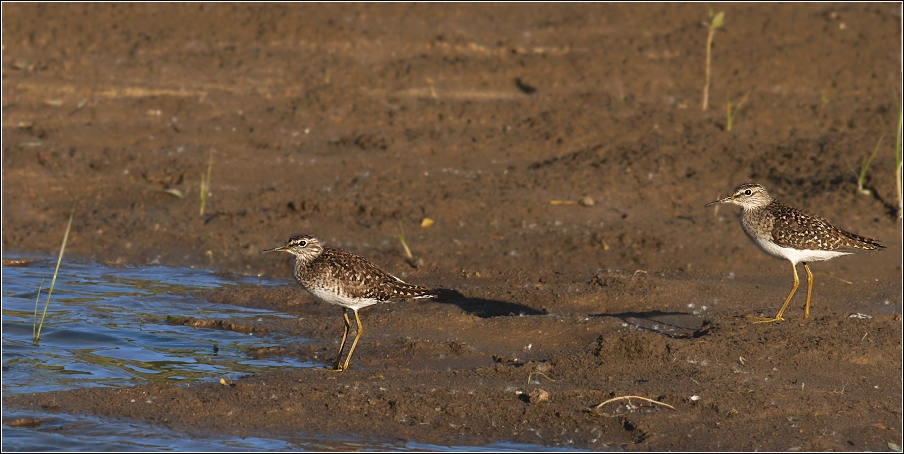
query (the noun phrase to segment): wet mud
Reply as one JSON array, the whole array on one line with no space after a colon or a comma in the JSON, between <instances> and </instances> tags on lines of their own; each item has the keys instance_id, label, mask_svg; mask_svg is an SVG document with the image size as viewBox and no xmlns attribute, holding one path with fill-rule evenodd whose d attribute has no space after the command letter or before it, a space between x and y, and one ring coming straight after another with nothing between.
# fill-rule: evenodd
<instances>
[{"instance_id":1,"label":"wet mud","mask_svg":"<svg viewBox=\"0 0 904 454\"><path fill-rule=\"evenodd\" d=\"M221 320L173 319L197 328L279 333L286 343L248 352L250 356L293 355L316 364L332 365L342 332L341 311L314 300L291 282L291 256L259 253L299 233L312 233L328 246L350 249L409 282L442 289L440 299L373 306L360 313L366 331L345 374L309 369L236 377L220 382L90 389L3 397L4 406L128 418L194 433L281 437L320 433L342 439L472 445L501 441L594 449L657 450L889 450L902 445L901 246L892 146L899 106L901 9L891 4L724 4L725 24L714 36L710 109L701 111L707 10L700 4L445 5L3 4L3 256L55 255L74 201L76 209L66 257L114 264L192 266L286 281L285 287L245 285L200 292L207 301L282 311L299 317L250 326ZM703 208L744 181L757 181L783 202L817 213L843 228L881 241L888 249L810 264L814 274L812 318L802 319L803 284L781 323L754 324L752 317L777 313L793 282L788 263L769 257L748 240L737 220L738 207ZM858 193L854 171L884 137L865 179L869 195ZM212 158L210 188L202 215L199 190ZM745 99L728 128L725 105Z\"/></svg>"}]
</instances>

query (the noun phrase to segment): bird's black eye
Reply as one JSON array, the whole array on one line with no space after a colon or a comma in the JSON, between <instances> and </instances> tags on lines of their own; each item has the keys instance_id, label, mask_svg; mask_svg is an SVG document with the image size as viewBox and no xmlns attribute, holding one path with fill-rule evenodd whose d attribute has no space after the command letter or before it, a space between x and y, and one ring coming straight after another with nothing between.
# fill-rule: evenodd
<instances>
[{"instance_id":1,"label":"bird's black eye","mask_svg":"<svg viewBox=\"0 0 904 454\"><path fill-rule=\"evenodd\" d=\"M307 242L303 240L298 243L298 245L301 247L305 247L307 243Z\"/></svg>"},{"instance_id":2,"label":"bird's black eye","mask_svg":"<svg viewBox=\"0 0 904 454\"><path fill-rule=\"evenodd\" d=\"M751 190L748 189L744 191L744 194L747 195L751 195Z\"/></svg>"}]
</instances>

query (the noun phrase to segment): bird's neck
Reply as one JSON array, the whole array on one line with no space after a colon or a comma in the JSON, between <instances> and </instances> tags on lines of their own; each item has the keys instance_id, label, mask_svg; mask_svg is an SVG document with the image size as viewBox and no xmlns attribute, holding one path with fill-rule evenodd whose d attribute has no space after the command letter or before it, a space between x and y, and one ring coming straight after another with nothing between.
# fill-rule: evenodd
<instances>
[{"instance_id":1,"label":"bird's neck","mask_svg":"<svg viewBox=\"0 0 904 454\"><path fill-rule=\"evenodd\" d=\"M300 254L295 256L295 274L303 274L307 267L321 254L317 253L308 253L306 254Z\"/></svg>"},{"instance_id":2,"label":"bird's neck","mask_svg":"<svg viewBox=\"0 0 904 454\"><path fill-rule=\"evenodd\" d=\"M755 214L760 213L767 209L771 204L776 203L774 200L770 200L766 203L759 203L755 205L746 205L742 206L742 211L745 215L750 214Z\"/></svg>"}]
</instances>

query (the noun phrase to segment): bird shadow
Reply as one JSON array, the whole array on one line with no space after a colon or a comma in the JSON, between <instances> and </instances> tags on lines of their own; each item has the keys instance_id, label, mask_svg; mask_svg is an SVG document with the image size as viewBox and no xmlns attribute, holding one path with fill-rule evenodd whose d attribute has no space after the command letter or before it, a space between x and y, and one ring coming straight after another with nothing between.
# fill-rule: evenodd
<instances>
[{"instance_id":1,"label":"bird shadow","mask_svg":"<svg viewBox=\"0 0 904 454\"><path fill-rule=\"evenodd\" d=\"M701 315L684 312L665 312L657 310L646 312L626 312L611 314L591 314L590 317L612 317L620 319L625 323L639 329L657 333L671 338L680 339L698 338L706 334L706 323Z\"/></svg>"},{"instance_id":2,"label":"bird shadow","mask_svg":"<svg viewBox=\"0 0 904 454\"><path fill-rule=\"evenodd\" d=\"M446 304L453 304L459 307L463 311L481 318L487 318L501 316L538 315L545 315L548 313L544 310L538 310L528 306L521 304L489 299L467 297L455 289L436 289L438 295L433 301Z\"/></svg>"}]
</instances>

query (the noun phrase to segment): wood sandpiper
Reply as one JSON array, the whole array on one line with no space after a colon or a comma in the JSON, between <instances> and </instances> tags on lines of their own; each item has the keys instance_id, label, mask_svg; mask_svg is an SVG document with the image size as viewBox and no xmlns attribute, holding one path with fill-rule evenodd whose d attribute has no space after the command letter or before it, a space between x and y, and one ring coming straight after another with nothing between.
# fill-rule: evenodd
<instances>
[{"instance_id":1,"label":"wood sandpiper","mask_svg":"<svg viewBox=\"0 0 904 454\"><path fill-rule=\"evenodd\" d=\"M809 317L813 276L806 262L828 260L835 257L851 254L854 249L874 250L886 248L877 241L845 231L833 226L826 220L811 213L788 206L773 199L762 186L756 183L743 183L735 189L733 195L708 203L706 207L721 203L732 203L742 207L740 222L745 232L759 247L772 256L785 259L791 262L794 275L794 283L792 289L775 317L760 319L757 323L777 322L783 320L782 316L799 285L799 280L796 268L796 263L803 262L808 277L806 302L804 312L804 319Z\"/></svg>"},{"instance_id":2,"label":"wood sandpiper","mask_svg":"<svg viewBox=\"0 0 904 454\"><path fill-rule=\"evenodd\" d=\"M347 371L354 350L363 332L363 328L358 313L359 309L376 304L411 298L432 298L438 296L433 290L420 286L409 284L383 270L368 260L349 251L322 246L317 239L309 235L292 236L285 245L262 251L266 252L277 251L289 253L295 256L294 276L298 283L316 299L326 303L342 307L345 324L345 328L333 370L340 372ZM347 313L349 309L353 311L356 322L356 334L344 363L341 362L343 349L346 343L350 327L350 321Z\"/></svg>"}]
</instances>

